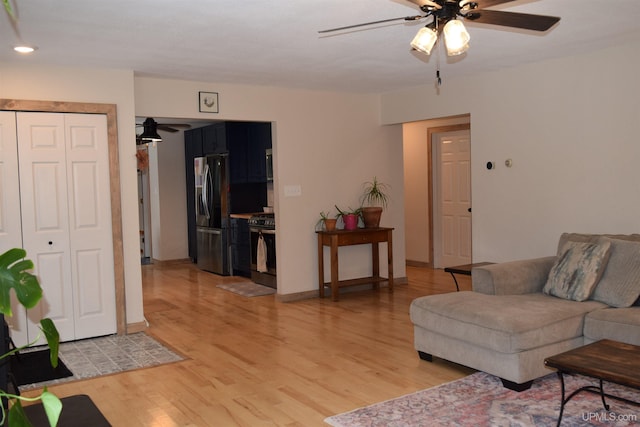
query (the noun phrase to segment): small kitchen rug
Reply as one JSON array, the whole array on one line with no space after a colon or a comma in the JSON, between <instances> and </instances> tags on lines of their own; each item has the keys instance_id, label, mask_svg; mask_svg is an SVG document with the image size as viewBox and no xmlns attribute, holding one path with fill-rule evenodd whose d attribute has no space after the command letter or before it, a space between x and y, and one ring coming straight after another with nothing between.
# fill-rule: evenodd
<instances>
[{"instance_id":1,"label":"small kitchen rug","mask_svg":"<svg viewBox=\"0 0 640 427\"><path fill-rule=\"evenodd\" d=\"M29 390L76 380L85 379L137 369L151 367L185 360L182 356L143 332L126 335L112 335L101 337L61 343L59 347L59 358L74 375L54 380L22 385L18 386L21 391ZM42 350L42 347L35 347L24 350L24 354L28 354L28 352Z\"/></svg>"},{"instance_id":2,"label":"small kitchen rug","mask_svg":"<svg viewBox=\"0 0 640 427\"><path fill-rule=\"evenodd\" d=\"M259 296L270 295L276 293L275 289L252 282L248 281L243 282L233 283L228 283L217 285L217 287L246 297L254 297Z\"/></svg>"}]
</instances>

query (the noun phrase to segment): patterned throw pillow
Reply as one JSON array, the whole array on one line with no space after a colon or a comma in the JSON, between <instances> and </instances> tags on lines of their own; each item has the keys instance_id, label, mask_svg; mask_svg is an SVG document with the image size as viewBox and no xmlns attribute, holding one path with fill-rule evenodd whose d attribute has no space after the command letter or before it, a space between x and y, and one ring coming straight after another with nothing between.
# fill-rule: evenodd
<instances>
[{"instance_id":1,"label":"patterned throw pillow","mask_svg":"<svg viewBox=\"0 0 640 427\"><path fill-rule=\"evenodd\" d=\"M610 240L603 237L594 243L569 241L565 243L559 256L551 270L543 290L545 294L551 295L561 298L579 301L585 301L590 297L605 269L609 256L611 245Z\"/></svg>"}]
</instances>

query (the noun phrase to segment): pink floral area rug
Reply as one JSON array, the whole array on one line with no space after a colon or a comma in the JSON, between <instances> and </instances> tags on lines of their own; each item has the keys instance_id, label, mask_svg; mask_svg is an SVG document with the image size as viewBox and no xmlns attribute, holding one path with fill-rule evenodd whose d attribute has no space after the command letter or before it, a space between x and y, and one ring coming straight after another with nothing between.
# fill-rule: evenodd
<instances>
[{"instance_id":1,"label":"pink floral area rug","mask_svg":"<svg viewBox=\"0 0 640 427\"><path fill-rule=\"evenodd\" d=\"M480 371L459 380L327 418L324 422L335 427L392 427L467 426L471 427L490 426L528 427L533 426L555 426L559 415L561 390L560 381L555 373L536 380L530 389L520 393L504 388L499 378ZM581 391L566 404L561 426L601 426L616 427L640 425L640 407L612 399L607 399L610 409L604 409L599 395ZM640 391L605 382L604 387L605 393L626 398L636 402L640 401ZM564 375L567 395L578 388L588 385L598 385L598 381L585 377Z\"/></svg>"}]
</instances>

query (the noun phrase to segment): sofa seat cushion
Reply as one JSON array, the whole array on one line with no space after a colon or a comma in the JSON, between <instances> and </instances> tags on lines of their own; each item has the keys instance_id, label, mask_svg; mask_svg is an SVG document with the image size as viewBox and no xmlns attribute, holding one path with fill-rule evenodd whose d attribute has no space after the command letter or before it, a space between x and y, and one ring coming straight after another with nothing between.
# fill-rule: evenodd
<instances>
[{"instance_id":1,"label":"sofa seat cushion","mask_svg":"<svg viewBox=\"0 0 640 427\"><path fill-rule=\"evenodd\" d=\"M593 311L586 316L585 320L584 333L585 337L589 342L604 339L610 339L640 346L640 307L631 307L627 308L607 308Z\"/></svg>"},{"instance_id":2,"label":"sofa seat cushion","mask_svg":"<svg viewBox=\"0 0 640 427\"><path fill-rule=\"evenodd\" d=\"M539 293L518 295L489 295L466 291L420 297L412 302L410 308L410 318L415 325L450 337L503 353L516 353L583 336L584 314L607 306L597 301L576 302Z\"/></svg>"}]
</instances>

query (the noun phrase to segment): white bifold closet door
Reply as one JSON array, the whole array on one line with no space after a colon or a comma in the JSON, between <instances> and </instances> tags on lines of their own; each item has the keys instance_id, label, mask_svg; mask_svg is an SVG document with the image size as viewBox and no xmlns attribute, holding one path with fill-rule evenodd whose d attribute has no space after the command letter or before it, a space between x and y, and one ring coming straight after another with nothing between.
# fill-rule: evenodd
<instances>
[{"instance_id":1,"label":"white bifold closet door","mask_svg":"<svg viewBox=\"0 0 640 427\"><path fill-rule=\"evenodd\" d=\"M22 246L35 264L34 273L38 276L44 296L41 302L26 314L26 322L21 324L19 316L12 322L12 336L16 344L33 341L40 333L36 322L43 317L51 317L60 333L61 340L65 341L115 333L117 329L116 321L112 231L111 224L109 172L106 116L97 114L70 114L18 112L16 116L22 236Z\"/></svg>"}]
</instances>

